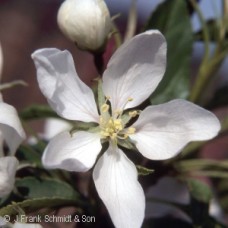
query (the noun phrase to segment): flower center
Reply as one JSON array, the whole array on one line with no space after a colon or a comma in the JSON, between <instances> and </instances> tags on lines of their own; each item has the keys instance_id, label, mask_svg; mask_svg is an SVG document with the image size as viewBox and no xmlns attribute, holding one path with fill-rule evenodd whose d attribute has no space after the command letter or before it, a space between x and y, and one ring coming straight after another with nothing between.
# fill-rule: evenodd
<instances>
[{"instance_id":1,"label":"flower center","mask_svg":"<svg viewBox=\"0 0 228 228\"><path fill-rule=\"evenodd\" d=\"M101 117L100 116L100 121L101 133L102 137L106 138L109 137L114 140L115 139L117 138L118 134L122 131L124 126L123 127L122 120L120 119L114 119L111 117L106 121Z\"/></svg>"},{"instance_id":2,"label":"flower center","mask_svg":"<svg viewBox=\"0 0 228 228\"><path fill-rule=\"evenodd\" d=\"M110 108L109 104L107 104L107 98L104 104L100 107L101 114L100 117L100 133L102 138L106 139L110 139L115 142L119 139L126 139L130 134L134 134L135 132L135 128L131 127L127 128L125 128L126 121L124 121L123 114L123 110L117 112L117 111L111 116L109 112ZM129 120L136 115L137 111L128 112ZM129 102L133 99L129 98L127 102Z\"/></svg>"}]
</instances>

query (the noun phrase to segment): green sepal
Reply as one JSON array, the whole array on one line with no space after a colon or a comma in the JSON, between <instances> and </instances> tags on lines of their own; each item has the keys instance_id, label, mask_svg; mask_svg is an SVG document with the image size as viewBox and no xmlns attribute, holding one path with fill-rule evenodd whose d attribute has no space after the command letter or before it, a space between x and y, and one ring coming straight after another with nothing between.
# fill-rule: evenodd
<instances>
[{"instance_id":1,"label":"green sepal","mask_svg":"<svg viewBox=\"0 0 228 228\"><path fill-rule=\"evenodd\" d=\"M133 144L129 138L127 139L118 139L117 144L118 142L118 145L130 150L138 151L135 145L134 146L134 142Z\"/></svg>"},{"instance_id":2,"label":"green sepal","mask_svg":"<svg viewBox=\"0 0 228 228\"><path fill-rule=\"evenodd\" d=\"M136 165L137 171L138 171L138 175L140 175L144 176L152 174L154 171L153 169L149 169L145 167L138 165Z\"/></svg>"}]
</instances>

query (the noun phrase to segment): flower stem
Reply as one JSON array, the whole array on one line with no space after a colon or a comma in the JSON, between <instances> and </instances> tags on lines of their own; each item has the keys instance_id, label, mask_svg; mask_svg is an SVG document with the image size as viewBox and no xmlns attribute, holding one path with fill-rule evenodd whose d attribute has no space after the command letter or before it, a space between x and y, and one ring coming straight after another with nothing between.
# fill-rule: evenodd
<instances>
[{"instance_id":1,"label":"flower stem","mask_svg":"<svg viewBox=\"0 0 228 228\"><path fill-rule=\"evenodd\" d=\"M104 74L103 73L104 62L103 57L103 52L98 52L100 53L94 53L94 62L97 70L100 75Z\"/></svg>"}]
</instances>

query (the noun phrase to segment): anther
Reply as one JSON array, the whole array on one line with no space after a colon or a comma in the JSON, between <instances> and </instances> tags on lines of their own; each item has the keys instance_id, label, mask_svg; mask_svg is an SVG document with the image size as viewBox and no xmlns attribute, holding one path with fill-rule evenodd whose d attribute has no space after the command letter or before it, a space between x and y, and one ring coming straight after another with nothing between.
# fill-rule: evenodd
<instances>
[{"instance_id":1,"label":"anther","mask_svg":"<svg viewBox=\"0 0 228 228\"><path fill-rule=\"evenodd\" d=\"M135 117L139 114L138 111L131 111L128 113L130 117Z\"/></svg>"},{"instance_id":2,"label":"anther","mask_svg":"<svg viewBox=\"0 0 228 228\"><path fill-rule=\"evenodd\" d=\"M127 130L127 134L134 134L136 130L135 128L131 127L130 126Z\"/></svg>"},{"instance_id":3,"label":"anther","mask_svg":"<svg viewBox=\"0 0 228 228\"><path fill-rule=\"evenodd\" d=\"M105 113L106 111L107 113L110 107L108 104L103 104L101 107L101 112L104 112Z\"/></svg>"}]
</instances>

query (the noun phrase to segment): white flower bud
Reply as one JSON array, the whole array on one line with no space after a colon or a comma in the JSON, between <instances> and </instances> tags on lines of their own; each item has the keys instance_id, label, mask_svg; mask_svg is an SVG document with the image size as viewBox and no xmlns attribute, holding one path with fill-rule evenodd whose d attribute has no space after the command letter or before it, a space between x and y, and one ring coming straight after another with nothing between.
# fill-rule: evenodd
<instances>
[{"instance_id":1,"label":"white flower bud","mask_svg":"<svg viewBox=\"0 0 228 228\"><path fill-rule=\"evenodd\" d=\"M111 19L109 11L104 1L102 0L65 0L60 7L57 18L58 24L62 32L71 40L77 44L79 48L88 50L93 51L100 49L104 44L107 38L108 33L110 32L111 26Z\"/></svg>"}]
</instances>

